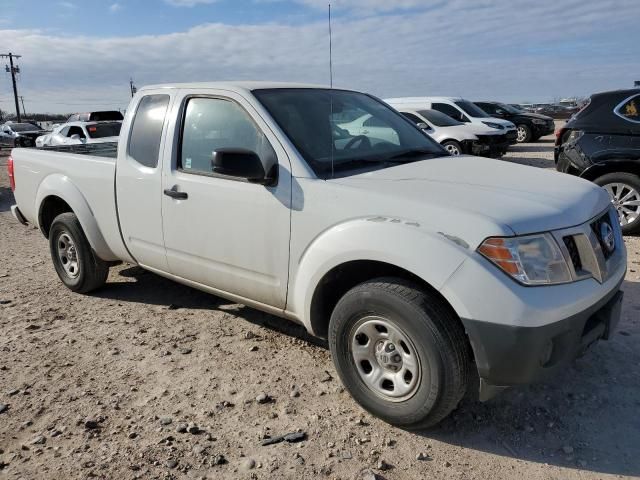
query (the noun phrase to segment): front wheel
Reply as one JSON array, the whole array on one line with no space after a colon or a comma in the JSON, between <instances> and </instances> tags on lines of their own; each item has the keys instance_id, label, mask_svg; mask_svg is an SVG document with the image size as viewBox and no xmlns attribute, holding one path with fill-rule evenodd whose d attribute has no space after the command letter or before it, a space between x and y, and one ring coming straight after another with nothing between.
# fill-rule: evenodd
<instances>
[{"instance_id":1,"label":"front wheel","mask_svg":"<svg viewBox=\"0 0 640 480\"><path fill-rule=\"evenodd\" d=\"M84 293L97 289L105 283L108 275L109 265L95 255L87 239L77 218L74 213L64 213L57 216L53 221L49 233L50 252L55 269L62 282L71 290L75 292Z\"/></svg>"},{"instance_id":2,"label":"front wheel","mask_svg":"<svg viewBox=\"0 0 640 480\"><path fill-rule=\"evenodd\" d=\"M607 174L597 178L594 182L604 188L608 193L617 212L623 234L628 235L640 233L640 177L633 174L620 172Z\"/></svg>"},{"instance_id":3,"label":"front wheel","mask_svg":"<svg viewBox=\"0 0 640 480\"><path fill-rule=\"evenodd\" d=\"M526 143L531 141L533 136L532 133L531 128L526 125L522 124L517 126L517 142L520 143Z\"/></svg>"},{"instance_id":4,"label":"front wheel","mask_svg":"<svg viewBox=\"0 0 640 480\"><path fill-rule=\"evenodd\" d=\"M447 151L451 156L458 156L462 154L462 149L460 145L457 141L451 140L442 143L442 145Z\"/></svg>"},{"instance_id":5,"label":"front wheel","mask_svg":"<svg viewBox=\"0 0 640 480\"><path fill-rule=\"evenodd\" d=\"M379 278L360 284L345 294L338 303L331 316L329 330L329 343L333 360L340 378L355 400L371 413L394 425L409 429L418 429L431 427L443 419L455 408L466 392L469 352L466 337L458 318L437 294L425 291L416 285L398 278Z\"/></svg>"}]
</instances>

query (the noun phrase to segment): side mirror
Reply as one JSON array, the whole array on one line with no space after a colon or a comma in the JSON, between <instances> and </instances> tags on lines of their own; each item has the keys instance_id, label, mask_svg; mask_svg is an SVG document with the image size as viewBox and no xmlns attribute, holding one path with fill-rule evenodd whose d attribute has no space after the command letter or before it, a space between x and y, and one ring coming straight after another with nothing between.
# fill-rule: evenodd
<instances>
[{"instance_id":1,"label":"side mirror","mask_svg":"<svg viewBox=\"0 0 640 480\"><path fill-rule=\"evenodd\" d=\"M75 134L71 135L70 139L76 141L80 141L81 139L80 135L78 134Z\"/></svg>"},{"instance_id":2,"label":"side mirror","mask_svg":"<svg viewBox=\"0 0 640 480\"><path fill-rule=\"evenodd\" d=\"M215 173L227 176L245 179L252 183L257 183L265 185L272 185L275 179L271 176L267 174L260 158L255 152L246 149L222 148L213 152L213 156L211 162L211 169Z\"/></svg>"}]
</instances>

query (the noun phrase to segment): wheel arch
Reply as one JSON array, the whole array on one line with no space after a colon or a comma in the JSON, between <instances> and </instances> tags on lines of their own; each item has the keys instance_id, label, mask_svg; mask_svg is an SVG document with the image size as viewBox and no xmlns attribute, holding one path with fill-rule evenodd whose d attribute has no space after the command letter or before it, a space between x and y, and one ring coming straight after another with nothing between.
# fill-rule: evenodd
<instances>
[{"instance_id":1,"label":"wheel arch","mask_svg":"<svg viewBox=\"0 0 640 480\"><path fill-rule=\"evenodd\" d=\"M36 194L37 216L38 226L45 237L48 238L50 227L56 216L62 213L70 212L76 215L85 234L92 248L98 257L106 261L113 261L118 260L117 256L113 253L107 244L88 203L78 188L66 176L56 174L48 177L41 183Z\"/></svg>"},{"instance_id":2,"label":"wheel arch","mask_svg":"<svg viewBox=\"0 0 640 480\"><path fill-rule=\"evenodd\" d=\"M580 176L586 180L593 181L604 175L612 173L626 173L635 175L640 177L640 160L620 159L622 160L614 160L594 165L583 172Z\"/></svg>"},{"instance_id":3,"label":"wheel arch","mask_svg":"<svg viewBox=\"0 0 640 480\"><path fill-rule=\"evenodd\" d=\"M417 275L408 270L389 263L373 260L353 260L336 266L326 273L320 280L313 293L309 317L312 333L322 338L326 338L331 315L341 297L352 288L366 281L381 277L402 279L411 282L421 289L438 297L457 319L462 324L452 305L440 292L429 283Z\"/></svg>"},{"instance_id":4,"label":"wheel arch","mask_svg":"<svg viewBox=\"0 0 640 480\"><path fill-rule=\"evenodd\" d=\"M317 238L305 251L291 280L287 309L298 317L308 330L317 336L324 337L332 311L340 297L355 285L374 278L394 276L408 280L428 290L437 292L468 256L461 248L443 236L426 232L411 222L404 222L398 219L384 219L373 221L366 219L355 220L334 227ZM441 298L455 311L452 304L439 292Z\"/></svg>"}]
</instances>

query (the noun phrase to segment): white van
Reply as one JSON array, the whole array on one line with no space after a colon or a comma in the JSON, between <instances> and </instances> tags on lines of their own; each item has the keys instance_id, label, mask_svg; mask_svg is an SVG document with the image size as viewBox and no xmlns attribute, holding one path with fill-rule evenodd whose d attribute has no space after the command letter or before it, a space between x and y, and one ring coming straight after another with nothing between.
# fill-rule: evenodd
<instances>
[{"instance_id":1,"label":"white van","mask_svg":"<svg viewBox=\"0 0 640 480\"><path fill-rule=\"evenodd\" d=\"M397 109L407 108L422 109L430 109L439 111L459 121L464 123L480 125L484 127L488 127L504 134L508 143L501 153L506 153L509 144L513 144L517 143L517 134L516 127L512 122L502 119L491 117L481 109L471 102L459 97L402 97L385 99L385 101Z\"/></svg>"}]
</instances>

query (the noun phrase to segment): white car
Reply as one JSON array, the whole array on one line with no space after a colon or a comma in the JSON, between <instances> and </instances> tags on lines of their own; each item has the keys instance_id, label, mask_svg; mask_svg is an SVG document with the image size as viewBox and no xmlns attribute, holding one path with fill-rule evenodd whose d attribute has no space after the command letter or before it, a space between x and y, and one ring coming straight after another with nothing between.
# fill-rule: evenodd
<instances>
[{"instance_id":1,"label":"white car","mask_svg":"<svg viewBox=\"0 0 640 480\"><path fill-rule=\"evenodd\" d=\"M494 129L473 124L467 124L458 121L436 110L422 109L415 109L399 105L397 110L422 129L445 148L452 156L464 154L495 156L500 152L496 146L501 142L495 142L503 137Z\"/></svg>"},{"instance_id":2,"label":"white car","mask_svg":"<svg viewBox=\"0 0 640 480\"><path fill-rule=\"evenodd\" d=\"M605 190L584 180L546 170L465 155L453 157L386 103L360 92L292 84L238 82L151 86L138 90L127 111L116 157L106 155L100 145L89 145L79 153L17 148L7 162L9 181L17 203L10 208L17 221L37 225L48 240L53 265L63 285L82 294L104 286L111 266L122 260L176 281L293 321L327 340L338 375L352 396L371 413L403 428L422 429L438 423L456 407L473 381L468 375L475 369L479 378L480 398L485 400L511 385L526 384L563 369L592 343L611 336L621 316L622 282L626 273L626 251L616 213ZM368 127L393 129L351 135L334 128L365 113L376 119ZM282 376L298 366L282 363ZM20 256L20 242L11 248Z\"/></svg>"},{"instance_id":3,"label":"white car","mask_svg":"<svg viewBox=\"0 0 640 480\"><path fill-rule=\"evenodd\" d=\"M80 121L76 121L63 124L55 128L51 133L38 137L35 144L37 148L52 146L118 142L122 121L84 122Z\"/></svg>"},{"instance_id":4,"label":"white car","mask_svg":"<svg viewBox=\"0 0 640 480\"><path fill-rule=\"evenodd\" d=\"M484 127L488 127L495 130L504 135L506 143L502 149L505 154L509 145L517 143L517 133L516 126L511 122L503 119L491 117L481 109L471 102L459 97L402 97L386 99L387 103L391 104L397 109L404 106L422 109L430 109L439 111L463 123L475 124Z\"/></svg>"}]
</instances>

